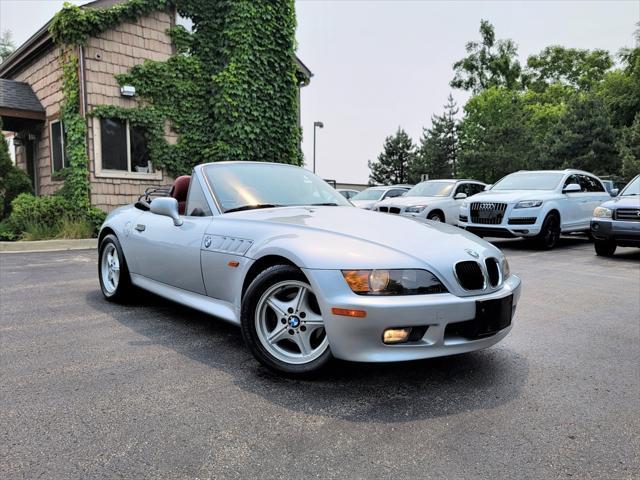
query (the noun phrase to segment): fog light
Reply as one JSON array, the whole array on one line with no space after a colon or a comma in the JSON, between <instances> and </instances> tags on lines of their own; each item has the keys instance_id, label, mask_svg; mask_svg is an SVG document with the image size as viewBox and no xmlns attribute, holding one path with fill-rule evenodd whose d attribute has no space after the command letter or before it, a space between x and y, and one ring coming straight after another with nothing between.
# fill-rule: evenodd
<instances>
[{"instance_id":1,"label":"fog light","mask_svg":"<svg viewBox=\"0 0 640 480\"><path fill-rule=\"evenodd\" d=\"M393 344L402 343L406 342L408 338L412 328L396 328L394 329L388 329L384 331L383 338L383 342L386 344Z\"/></svg>"}]
</instances>

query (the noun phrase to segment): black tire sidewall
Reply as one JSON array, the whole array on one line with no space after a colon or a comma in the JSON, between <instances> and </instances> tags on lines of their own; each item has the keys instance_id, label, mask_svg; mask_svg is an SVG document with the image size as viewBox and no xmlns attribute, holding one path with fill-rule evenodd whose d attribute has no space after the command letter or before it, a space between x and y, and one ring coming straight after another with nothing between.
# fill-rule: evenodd
<instances>
[{"instance_id":1,"label":"black tire sidewall","mask_svg":"<svg viewBox=\"0 0 640 480\"><path fill-rule=\"evenodd\" d=\"M613 241L607 240L595 240L594 245L595 251L598 256L613 256L617 248L617 244Z\"/></svg>"},{"instance_id":2,"label":"black tire sidewall","mask_svg":"<svg viewBox=\"0 0 640 480\"><path fill-rule=\"evenodd\" d=\"M116 236L112 234L107 234L102 240L99 247L98 270L99 283L104 297L109 301L114 301L116 302L125 300L129 292L131 286L129 273L125 257L120 244ZM105 248L109 244L113 244L116 249L120 266L120 277L115 292L109 294L104 286L102 276L102 260Z\"/></svg>"},{"instance_id":3,"label":"black tire sidewall","mask_svg":"<svg viewBox=\"0 0 640 480\"><path fill-rule=\"evenodd\" d=\"M558 216L550 212L545 218L540 232L536 239L536 242L539 248L547 250L553 249L558 243L561 229L560 220ZM547 241L547 233L551 228L551 224L554 219L558 222L558 233L557 237L553 243L549 244Z\"/></svg>"},{"instance_id":4,"label":"black tire sidewall","mask_svg":"<svg viewBox=\"0 0 640 480\"><path fill-rule=\"evenodd\" d=\"M308 363L302 365L288 364L272 356L261 343L255 327L255 313L258 302L265 291L273 285L279 282L289 280L296 280L309 284L308 280L298 268L288 265L276 265L266 269L255 278L248 288L243 298L241 308L241 328L243 340L259 362L268 368L279 373L291 376L310 376L322 370L332 359L330 347L318 358Z\"/></svg>"}]
</instances>

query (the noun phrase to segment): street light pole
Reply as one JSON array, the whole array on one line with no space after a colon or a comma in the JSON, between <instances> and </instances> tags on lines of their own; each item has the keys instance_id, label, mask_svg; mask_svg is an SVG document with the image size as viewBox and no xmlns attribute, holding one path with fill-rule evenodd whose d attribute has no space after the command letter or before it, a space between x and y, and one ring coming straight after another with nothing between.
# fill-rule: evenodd
<instances>
[{"instance_id":1,"label":"street light pole","mask_svg":"<svg viewBox=\"0 0 640 480\"><path fill-rule=\"evenodd\" d=\"M313 173L317 172L316 171L316 128L322 128L324 127L323 122L319 121L315 121L314 123L313 134Z\"/></svg>"}]
</instances>

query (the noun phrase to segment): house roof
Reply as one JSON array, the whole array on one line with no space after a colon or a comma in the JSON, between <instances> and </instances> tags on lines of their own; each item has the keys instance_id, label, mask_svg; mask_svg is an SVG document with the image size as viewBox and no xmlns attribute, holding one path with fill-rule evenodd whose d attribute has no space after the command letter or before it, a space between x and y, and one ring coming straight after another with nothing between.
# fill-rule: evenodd
<instances>
[{"instance_id":1,"label":"house roof","mask_svg":"<svg viewBox=\"0 0 640 480\"><path fill-rule=\"evenodd\" d=\"M12 73L21 68L35 58L38 53L54 44L49 30L52 20L50 20L0 64L0 78L10 77ZM127 0L95 0L80 7L85 8L107 8L118 3L122 3ZM296 56L295 59L298 67L306 79L304 85L308 84L310 79L313 75L309 68Z\"/></svg>"},{"instance_id":2,"label":"house roof","mask_svg":"<svg viewBox=\"0 0 640 480\"><path fill-rule=\"evenodd\" d=\"M45 120L46 116L45 110L28 83L5 79L0 79L0 118L2 121L2 126L3 130L18 131L29 127Z\"/></svg>"},{"instance_id":3,"label":"house roof","mask_svg":"<svg viewBox=\"0 0 640 480\"><path fill-rule=\"evenodd\" d=\"M19 110L36 114L40 113L44 115L45 110L36 96L31 87L28 83L4 79L0 79L0 111L9 109L12 110Z\"/></svg>"}]
</instances>

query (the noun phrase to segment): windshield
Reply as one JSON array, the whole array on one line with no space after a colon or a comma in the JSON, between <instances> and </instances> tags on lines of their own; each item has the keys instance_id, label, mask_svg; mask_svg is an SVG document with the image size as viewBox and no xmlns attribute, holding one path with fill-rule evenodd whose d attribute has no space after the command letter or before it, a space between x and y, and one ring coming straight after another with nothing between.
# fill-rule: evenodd
<instances>
[{"instance_id":1,"label":"windshield","mask_svg":"<svg viewBox=\"0 0 640 480\"><path fill-rule=\"evenodd\" d=\"M410 189L405 196L408 197L420 196L425 197L445 197L449 195L455 184L455 182L438 181L427 181L419 184Z\"/></svg>"},{"instance_id":2,"label":"windshield","mask_svg":"<svg viewBox=\"0 0 640 480\"><path fill-rule=\"evenodd\" d=\"M351 199L354 200L379 200L382 196L385 190L383 189L372 188L368 188L360 192Z\"/></svg>"},{"instance_id":3,"label":"windshield","mask_svg":"<svg viewBox=\"0 0 640 480\"><path fill-rule=\"evenodd\" d=\"M640 196L640 176L636 176L624 189L621 193L621 196Z\"/></svg>"},{"instance_id":4,"label":"windshield","mask_svg":"<svg viewBox=\"0 0 640 480\"><path fill-rule=\"evenodd\" d=\"M554 190L558 185L565 174L561 172L524 172L520 173L516 173L505 176L491 187L491 191L510 190Z\"/></svg>"},{"instance_id":5,"label":"windshield","mask_svg":"<svg viewBox=\"0 0 640 480\"><path fill-rule=\"evenodd\" d=\"M205 166L203 170L223 211L264 206L323 205L329 205L352 206L349 202L326 182L306 170L301 168L283 164L259 163L241 163L215 164Z\"/></svg>"}]
</instances>

